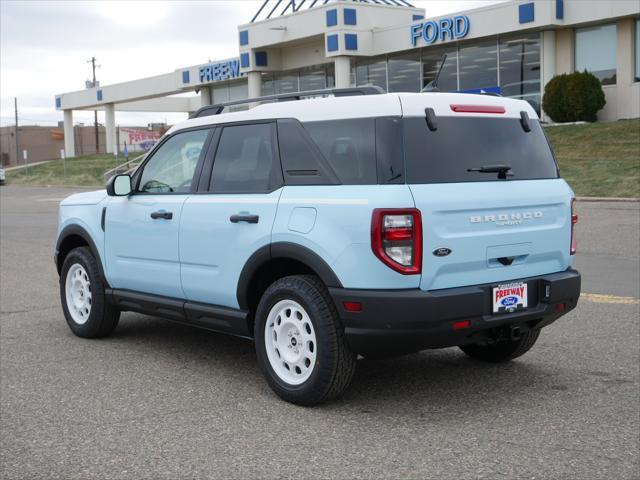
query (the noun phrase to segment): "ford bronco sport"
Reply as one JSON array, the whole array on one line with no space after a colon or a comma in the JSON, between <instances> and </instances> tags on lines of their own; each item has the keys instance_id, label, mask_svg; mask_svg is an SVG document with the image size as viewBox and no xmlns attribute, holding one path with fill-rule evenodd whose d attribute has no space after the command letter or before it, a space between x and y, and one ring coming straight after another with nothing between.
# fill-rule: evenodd
<instances>
[{"instance_id":1,"label":"ford bronco sport","mask_svg":"<svg viewBox=\"0 0 640 480\"><path fill-rule=\"evenodd\" d=\"M60 295L67 323L75 335L90 338L108 335L115 329L122 311L139 312L254 340L258 362L271 388L284 399L304 406L324 402L344 392L353 377L357 357L395 355L434 348L458 346L473 359L500 363L523 355L535 344L541 330L575 307L580 293L580 274L571 267L575 250L573 192L559 174L554 156L533 107L524 101L493 96L448 93L384 94L365 88L324 91L324 97L282 102L280 97L246 111L222 113L223 105L207 107L171 129L132 175L113 176L104 190L73 195L61 202L55 260L60 277Z\"/></svg>"}]
</instances>

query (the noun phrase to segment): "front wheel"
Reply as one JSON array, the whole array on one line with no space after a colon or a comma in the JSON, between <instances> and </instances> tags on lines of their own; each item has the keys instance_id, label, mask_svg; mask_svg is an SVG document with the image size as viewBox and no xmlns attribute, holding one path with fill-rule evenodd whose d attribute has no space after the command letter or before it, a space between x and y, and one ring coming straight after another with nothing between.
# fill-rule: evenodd
<instances>
[{"instance_id":1,"label":"front wheel","mask_svg":"<svg viewBox=\"0 0 640 480\"><path fill-rule=\"evenodd\" d=\"M459 347L465 354L475 359L488 362L499 363L508 361L514 359L523 355L532 348L538 338L540 333L540 329L534 329L526 332L517 340L500 342L493 345L476 345L478 344L463 345Z\"/></svg>"},{"instance_id":2,"label":"front wheel","mask_svg":"<svg viewBox=\"0 0 640 480\"><path fill-rule=\"evenodd\" d=\"M98 267L98 261L87 247L79 247L72 250L66 257L63 264L60 277L60 295L64 313L67 323L74 334L81 337L90 338L102 337L110 334L118 324L120 312L108 303L105 294L104 283Z\"/></svg>"},{"instance_id":3,"label":"front wheel","mask_svg":"<svg viewBox=\"0 0 640 480\"><path fill-rule=\"evenodd\" d=\"M317 277L309 275L299 275L282 278L273 283L262 296L256 314L254 335L258 362L271 388L284 400L301 405L313 405L336 398L346 390L354 375L357 355L349 350L336 309L325 287Z\"/></svg>"}]
</instances>

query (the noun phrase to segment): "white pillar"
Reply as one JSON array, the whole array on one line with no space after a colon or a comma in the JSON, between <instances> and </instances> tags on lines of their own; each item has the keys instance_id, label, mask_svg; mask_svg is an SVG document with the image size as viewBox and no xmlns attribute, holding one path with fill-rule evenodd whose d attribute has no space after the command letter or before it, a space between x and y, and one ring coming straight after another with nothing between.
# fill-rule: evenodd
<instances>
[{"instance_id":1,"label":"white pillar","mask_svg":"<svg viewBox=\"0 0 640 480\"><path fill-rule=\"evenodd\" d=\"M350 57L346 56L338 56L334 58L335 72L335 88L346 88L350 87L351 81L351 66Z\"/></svg>"},{"instance_id":2,"label":"white pillar","mask_svg":"<svg viewBox=\"0 0 640 480\"><path fill-rule=\"evenodd\" d=\"M105 118L106 140L106 153L114 153L114 148L117 148L116 143L117 139L116 138L115 115L115 109L113 103L105 104Z\"/></svg>"},{"instance_id":3,"label":"white pillar","mask_svg":"<svg viewBox=\"0 0 640 480\"><path fill-rule=\"evenodd\" d=\"M260 72L252 71L254 72L249 72L247 76L248 80L248 98L256 98L262 96L262 77ZM258 105L257 103L250 103L248 108L252 108Z\"/></svg>"},{"instance_id":4,"label":"white pillar","mask_svg":"<svg viewBox=\"0 0 640 480\"><path fill-rule=\"evenodd\" d=\"M254 98L262 96L262 80L260 72L253 71L248 73L248 98Z\"/></svg>"},{"instance_id":5,"label":"white pillar","mask_svg":"<svg viewBox=\"0 0 640 480\"><path fill-rule=\"evenodd\" d=\"M75 144L73 122L73 115L72 110L63 110L64 118L64 141L65 157L75 157Z\"/></svg>"},{"instance_id":6,"label":"white pillar","mask_svg":"<svg viewBox=\"0 0 640 480\"><path fill-rule=\"evenodd\" d=\"M212 95L211 88L207 86L204 86L200 89L201 107L208 106L212 104Z\"/></svg>"}]
</instances>

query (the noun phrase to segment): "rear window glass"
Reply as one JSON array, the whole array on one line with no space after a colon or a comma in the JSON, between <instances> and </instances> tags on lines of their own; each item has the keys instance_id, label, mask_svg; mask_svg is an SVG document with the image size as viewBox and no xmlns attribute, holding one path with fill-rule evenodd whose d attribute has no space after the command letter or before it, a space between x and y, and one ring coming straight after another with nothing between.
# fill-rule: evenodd
<instances>
[{"instance_id":1,"label":"rear window glass","mask_svg":"<svg viewBox=\"0 0 640 480\"><path fill-rule=\"evenodd\" d=\"M372 117L364 119L357 119L337 120L305 123L304 127L334 171L342 184L377 184L377 171L375 151L375 121Z\"/></svg>"},{"instance_id":2,"label":"rear window glass","mask_svg":"<svg viewBox=\"0 0 640 480\"><path fill-rule=\"evenodd\" d=\"M510 165L512 173L507 179L512 180L546 179L558 177L556 163L539 121L529 119L530 132L524 132L519 119L506 118L450 117L437 117L437 131L430 131L424 118L406 118L404 131L407 183L435 183L497 181L498 173L469 172L468 169L494 165Z\"/></svg>"}]
</instances>

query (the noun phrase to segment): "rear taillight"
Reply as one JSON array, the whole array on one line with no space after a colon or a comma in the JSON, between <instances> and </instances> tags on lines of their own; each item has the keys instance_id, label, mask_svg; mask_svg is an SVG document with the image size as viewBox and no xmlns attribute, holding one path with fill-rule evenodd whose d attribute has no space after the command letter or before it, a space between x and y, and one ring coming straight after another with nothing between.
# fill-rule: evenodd
<instances>
[{"instance_id":1,"label":"rear taillight","mask_svg":"<svg viewBox=\"0 0 640 480\"><path fill-rule=\"evenodd\" d=\"M422 223L420 211L416 209L375 209L373 213L371 232L373 252L381 261L394 270L403 274L420 274L422 263Z\"/></svg>"},{"instance_id":2,"label":"rear taillight","mask_svg":"<svg viewBox=\"0 0 640 480\"><path fill-rule=\"evenodd\" d=\"M570 255L574 255L577 251L577 243L575 235L575 226L578 221L578 216L575 212L575 198L573 198L571 204L571 236Z\"/></svg>"}]
</instances>

